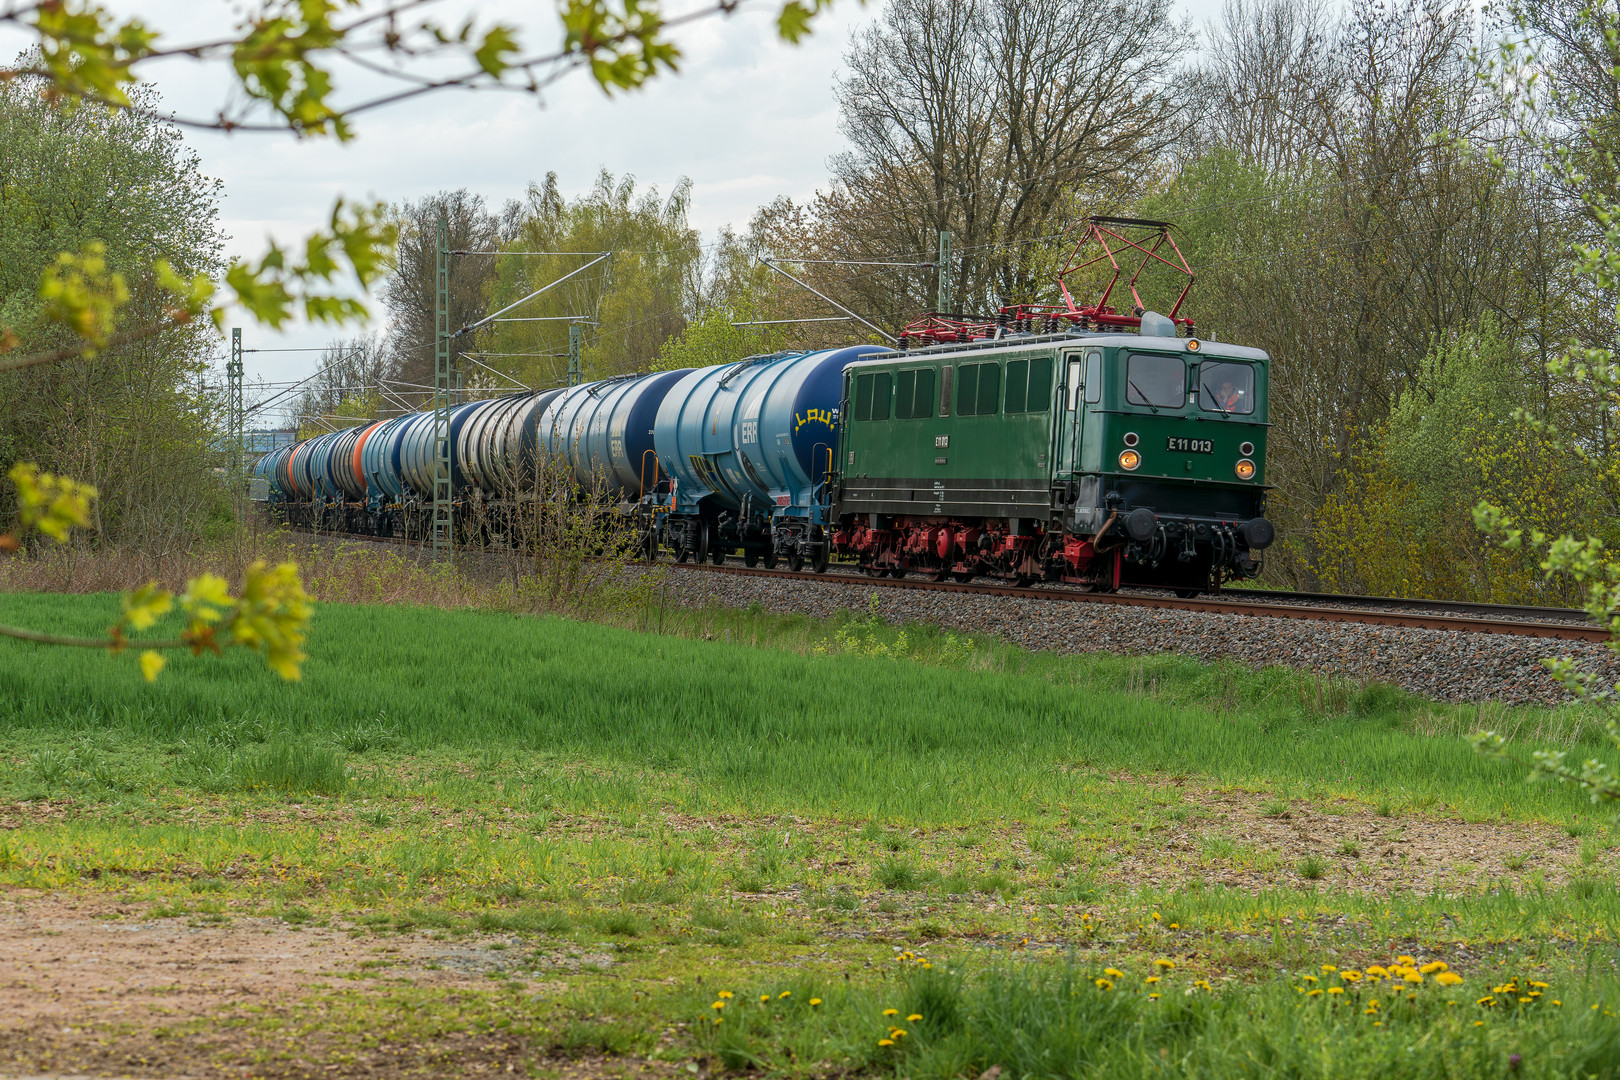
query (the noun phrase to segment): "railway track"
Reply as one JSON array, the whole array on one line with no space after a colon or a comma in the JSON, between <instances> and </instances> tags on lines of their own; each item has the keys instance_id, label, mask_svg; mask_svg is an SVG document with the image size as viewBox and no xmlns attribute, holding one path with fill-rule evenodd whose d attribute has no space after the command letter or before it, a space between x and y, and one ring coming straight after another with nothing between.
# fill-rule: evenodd
<instances>
[{"instance_id":1,"label":"railway track","mask_svg":"<svg viewBox=\"0 0 1620 1080\"><path fill-rule=\"evenodd\" d=\"M1245 589L1224 590L1215 596L1186 599L1143 591L1092 594L1054 586L1025 587L987 583L938 582L905 578L873 577L836 564L824 574L660 559L659 563L681 571L783 579L803 583L842 584L876 588L940 591L1125 607L1154 608L1262 618L1279 618L1485 634L1601 642L1610 640L1607 628L1593 624L1583 610L1571 609ZM426 541L343 535L342 539L424 548Z\"/></svg>"},{"instance_id":2,"label":"railway track","mask_svg":"<svg viewBox=\"0 0 1620 1080\"><path fill-rule=\"evenodd\" d=\"M1273 593L1243 589L1241 600L1216 597L1186 599L1139 592L1100 594L1057 588L879 578L833 570L824 575L721 565L670 562L679 570L901 589L929 590L1114 606L1154 608L1242 616L1353 623L1395 627L1601 642L1609 640L1608 629L1591 624L1584 612L1573 610L1370 598L1304 593ZM1384 604L1408 608L1402 611L1376 610ZM1435 611L1471 610L1471 616Z\"/></svg>"}]
</instances>

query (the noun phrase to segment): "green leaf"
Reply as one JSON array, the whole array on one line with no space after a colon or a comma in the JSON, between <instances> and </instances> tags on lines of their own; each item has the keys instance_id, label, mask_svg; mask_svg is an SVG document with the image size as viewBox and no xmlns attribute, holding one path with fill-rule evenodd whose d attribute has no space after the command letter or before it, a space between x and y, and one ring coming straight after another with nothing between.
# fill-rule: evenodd
<instances>
[{"instance_id":1,"label":"green leaf","mask_svg":"<svg viewBox=\"0 0 1620 1080\"><path fill-rule=\"evenodd\" d=\"M519 46L511 27L497 25L486 34L482 43L474 53L475 60L485 72L498 78L510 67L506 57L519 52Z\"/></svg>"}]
</instances>

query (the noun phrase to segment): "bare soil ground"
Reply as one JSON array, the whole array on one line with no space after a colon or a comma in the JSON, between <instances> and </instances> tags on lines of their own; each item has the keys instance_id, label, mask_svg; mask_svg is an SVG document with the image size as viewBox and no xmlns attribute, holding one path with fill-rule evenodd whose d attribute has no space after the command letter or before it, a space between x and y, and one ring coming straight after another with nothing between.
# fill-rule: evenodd
<instances>
[{"instance_id":1,"label":"bare soil ground","mask_svg":"<svg viewBox=\"0 0 1620 1080\"><path fill-rule=\"evenodd\" d=\"M198 926L183 918L141 919L133 910L99 898L36 894L10 897L0 909L0 1073L140 1077L396 1077L522 1073L534 1052L518 1037L450 1030L426 1044L415 1034L373 1031L375 1045L361 1050L353 1033L311 1031L292 1024L275 1031L275 1018L308 995L357 978L376 991L401 987L487 989L490 973L504 965L503 939L491 936L447 940L420 933L377 938L329 928L299 929L278 919L238 918L226 925ZM559 1077L632 1076L668 1072L666 1065L597 1056L549 1061L547 1071ZM565 991L567 974L585 963L604 965L611 959L565 949L553 957L557 979L530 983L528 994L536 1003Z\"/></svg>"}]
</instances>

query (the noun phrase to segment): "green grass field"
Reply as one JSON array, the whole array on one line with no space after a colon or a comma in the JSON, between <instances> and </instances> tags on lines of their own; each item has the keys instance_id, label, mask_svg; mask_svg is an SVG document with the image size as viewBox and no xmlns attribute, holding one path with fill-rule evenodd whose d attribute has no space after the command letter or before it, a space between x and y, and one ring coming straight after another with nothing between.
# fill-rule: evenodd
<instances>
[{"instance_id":1,"label":"green grass field","mask_svg":"<svg viewBox=\"0 0 1620 1080\"><path fill-rule=\"evenodd\" d=\"M736 1070L974 1076L997 1064L1012 1075L1499 1075L1584 1075L1617 1075L1614 819L1570 789L1525 783L1521 768L1475 754L1460 736L1482 725L1513 732L1528 746L1592 743L1596 718L1579 710L1445 707L1397 691L1169 658L1049 655L852 618L827 622L744 611L671 612L659 634L560 619L405 607L322 605L301 684L282 684L252 656L176 657L155 685L142 683L132 658L0 643L0 803L15 808L0 841L0 881L17 894L73 893L211 927L258 915L371 935L426 934L520 942L487 991L457 1005L466 1022L520 1032L534 1052L647 1056ZM442 1024L441 998L380 984L325 991L290 1004L276 1022L364 1032L383 1014ZM0 621L89 633L107 624L114 597L0 594ZM531 957L559 943L611 950L613 965L537 1002ZM1400 957L1447 963L1462 983L1346 981L1321 965L1359 971Z\"/></svg>"}]
</instances>

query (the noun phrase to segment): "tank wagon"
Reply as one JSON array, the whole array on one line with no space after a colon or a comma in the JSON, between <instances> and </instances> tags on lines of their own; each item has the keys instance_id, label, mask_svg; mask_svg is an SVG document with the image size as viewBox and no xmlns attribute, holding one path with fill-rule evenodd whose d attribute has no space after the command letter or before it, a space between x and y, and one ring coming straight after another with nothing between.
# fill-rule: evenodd
<instances>
[{"instance_id":1,"label":"tank wagon","mask_svg":"<svg viewBox=\"0 0 1620 1080\"><path fill-rule=\"evenodd\" d=\"M876 345L763 355L711 367L614 378L553 391L472 402L451 410L451 491L464 529L472 507L517 504L556 480L614 503L634 524L644 556L721 562L738 553L746 564L825 570L834 556L852 560L869 574L1062 582L1094 591L1146 584L1190 595L1257 574L1275 531L1264 515L1269 356L1259 350L1198 337L1192 320L1177 316L1186 287L1166 316L1142 309L1133 274L1126 283L1137 303L1126 315L1106 303L1122 273L1108 237L1153 259L1170 236L1163 223L1094 218L1089 235L1114 263L1114 278L1096 305L1077 307L1063 284L1064 305L1007 307L986 318L930 315L908 327L896 349ZM268 453L256 466L280 515L295 525L384 536L421 537L431 528L434 416L420 412L312 439ZM1132 240L1121 229L1154 229L1156 239ZM1064 273L1084 267L1075 251Z\"/></svg>"}]
</instances>

